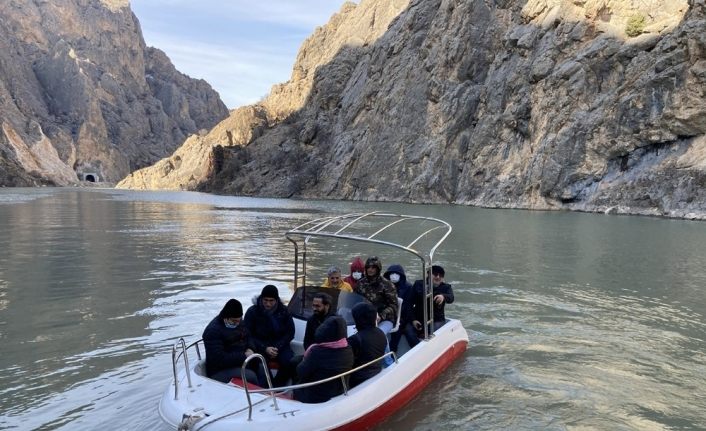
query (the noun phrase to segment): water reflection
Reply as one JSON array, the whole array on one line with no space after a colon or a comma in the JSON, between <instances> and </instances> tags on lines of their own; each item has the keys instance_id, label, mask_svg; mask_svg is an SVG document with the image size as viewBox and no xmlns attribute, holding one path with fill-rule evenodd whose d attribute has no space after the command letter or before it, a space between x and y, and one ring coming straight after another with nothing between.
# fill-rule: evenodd
<instances>
[{"instance_id":1,"label":"water reflection","mask_svg":"<svg viewBox=\"0 0 706 431\"><path fill-rule=\"evenodd\" d=\"M379 430L456 428L469 429L704 429L706 404L706 299L701 292L706 282L706 231L700 222L582 214L484 210L463 207L297 201L210 196L196 193L58 189L0 190L0 340L3 346L0 358L0 428L37 429L93 429L110 423L137 429L164 429L155 411L158 399L170 379L169 346L179 337L196 338L227 298L235 297L246 303L267 283L274 282L284 293L291 287L292 245L282 236L287 229L326 213L382 210L439 217L453 224L454 232L435 258L446 267L447 279L454 286L456 301L446 312L461 318L471 333L471 345L463 360L455 363L413 405L379 426ZM330 244L325 241L311 245L310 269L316 282L333 263L347 273L352 256L379 254L385 266L400 262L408 269L410 281L420 276L414 259L374 247L363 252L351 244Z\"/></svg>"}]
</instances>

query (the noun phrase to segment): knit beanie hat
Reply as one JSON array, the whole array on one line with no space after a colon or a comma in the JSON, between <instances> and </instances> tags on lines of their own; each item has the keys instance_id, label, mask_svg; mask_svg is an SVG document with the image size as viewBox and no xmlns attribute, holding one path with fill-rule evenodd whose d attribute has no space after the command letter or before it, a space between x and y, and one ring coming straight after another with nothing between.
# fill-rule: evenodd
<instances>
[{"instance_id":1,"label":"knit beanie hat","mask_svg":"<svg viewBox=\"0 0 706 431\"><path fill-rule=\"evenodd\" d=\"M225 305L220 313L220 318L239 318L243 316L243 311L242 304L238 300L234 299L229 299Z\"/></svg>"},{"instance_id":2,"label":"knit beanie hat","mask_svg":"<svg viewBox=\"0 0 706 431\"><path fill-rule=\"evenodd\" d=\"M267 285L263 287L261 294L261 298L273 298L277 300L279 300L278 290L276 286L272 285Z\"/></svg>"}]
</instances>

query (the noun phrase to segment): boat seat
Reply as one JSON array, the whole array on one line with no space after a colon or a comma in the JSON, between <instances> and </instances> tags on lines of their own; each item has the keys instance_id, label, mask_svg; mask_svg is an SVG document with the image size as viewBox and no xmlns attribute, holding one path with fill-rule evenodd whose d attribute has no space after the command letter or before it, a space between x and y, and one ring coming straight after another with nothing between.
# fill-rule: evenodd
<instances>
[{"instance_id":1,"label":"boat seat","mask_svg":"<svg viewBox=\"0 0 706 431\"><path fill-rule=\"evenodd\" d=\"M400 296L397 299L398 304L397 317L395 325L390 332L395 332L399 330L400 323L401 319L402 309L403 300Z\"/></svg>"}]
</instances>

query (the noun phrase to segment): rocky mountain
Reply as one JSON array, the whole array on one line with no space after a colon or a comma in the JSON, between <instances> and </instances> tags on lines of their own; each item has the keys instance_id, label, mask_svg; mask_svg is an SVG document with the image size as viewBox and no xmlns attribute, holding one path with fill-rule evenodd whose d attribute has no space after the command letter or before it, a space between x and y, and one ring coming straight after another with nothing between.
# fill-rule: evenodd
<instances>
[{"instance_id":1,"label":"rocky mountain","mask_svg":"<svg viewBox=\"0 0 706 431\"><path fill-rule=\"evenodd\" d=\"M445 202L507 208L560 209L706 218L706 0L500 0L478 1L444 0L362 0L359 5L348 4L303 44L289 82L274 87L271 94L260 104L238 110L210 133L190 140L172 157L126 178L120 187L185 188L246 195L426 202ZM175 160L195 159L198 152L199 169Z\"/></svg>"},{"instance_id":2,"label":"rocky mountain","mask_svg":"<svg viewBox=\"0 0 706 431\"><path fill-rule=\"evenodd\" d=\"M0 6L0 186L28 186L42 184L67 185L83 180L115 182L135 170L152 164L173 152L192 133L211 128L228 116L228 111L216 92L205 81L192 79L178 72L163 52L145 46L138 20L131 11L127 0L3 0Z\"/></svg>"}]
</instances>

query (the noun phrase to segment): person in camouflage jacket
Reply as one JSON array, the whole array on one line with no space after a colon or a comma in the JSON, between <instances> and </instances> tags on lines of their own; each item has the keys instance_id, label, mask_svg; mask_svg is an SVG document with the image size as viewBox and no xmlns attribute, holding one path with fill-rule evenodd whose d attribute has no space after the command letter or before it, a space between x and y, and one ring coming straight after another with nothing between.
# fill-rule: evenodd
<instances>
[{"instance_id":1,"label":"person in camouflage jacket","mask_svg":"<svg viewBox=\"0 0 706 431\"><path fill-rule=\"evenodd\" d=\"M365 274L355 287L354 291L363 296L376 308L380 320L378 327L388 334L395 324L397 319L398 306L397 293L394 285L388 280L382 277L382 264L377 257L369 257L365 264Z\"/></svg>"}]
</instances>

